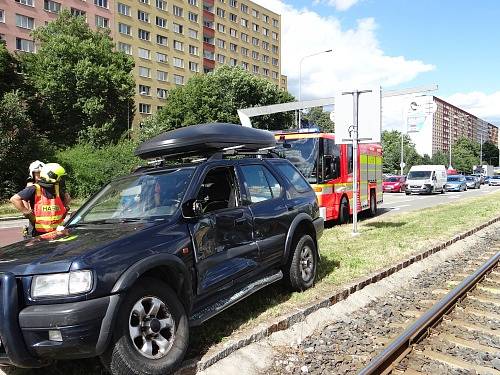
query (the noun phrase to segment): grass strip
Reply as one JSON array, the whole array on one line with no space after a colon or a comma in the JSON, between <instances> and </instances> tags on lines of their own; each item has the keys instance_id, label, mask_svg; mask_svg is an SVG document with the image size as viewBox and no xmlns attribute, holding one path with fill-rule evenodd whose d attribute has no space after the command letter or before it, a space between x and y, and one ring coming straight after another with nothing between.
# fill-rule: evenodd
<instances>
[{"instance_id":1,"label":"grass strip","mask_svg":"<svg viewBox=\"0 0 500 375\"><path fill-rule=\"evenodd\" d=\"M318 272L318 281L315 287L303 293L290 293L280 285L274 285L260 291L197 328L192 330L189 356L197 356L204 353L212 346L227 339L236 332L252 328L269 319L289 312L294 308L301 307L330 295L343 285L403 259L449 239L454 236L500 215L500 190L478 198L472 198L411 212L379 217L361 222L359 226L360 236L352 238L350 225L335 226L326 230L320 241L320 250L322 258Z\"/></svg>"}]
</instances>

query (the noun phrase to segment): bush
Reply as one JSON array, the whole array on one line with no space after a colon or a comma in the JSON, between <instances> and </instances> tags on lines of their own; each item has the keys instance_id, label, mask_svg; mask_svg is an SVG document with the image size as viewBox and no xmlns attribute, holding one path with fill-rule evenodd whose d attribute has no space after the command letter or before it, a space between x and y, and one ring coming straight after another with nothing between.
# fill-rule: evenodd
<instances>
[{"instance_id":1,"label":"bush","mask_svg":"<svg viewBox=\"0 0 500 375\"><path fill-rule=\"evenodd\" d=\"M126 140L114 145L110 145L98 148L88 144L78 144L65 150L56 153L56 161L62 165L66 170L67 174L66 185L71 196L77 198L87 198L95 193L113 178L122 175L130 173L133 169L141 164L141 159L134 156L134 150L137 145L135 142Z\"/></svg>"}]
</instances>

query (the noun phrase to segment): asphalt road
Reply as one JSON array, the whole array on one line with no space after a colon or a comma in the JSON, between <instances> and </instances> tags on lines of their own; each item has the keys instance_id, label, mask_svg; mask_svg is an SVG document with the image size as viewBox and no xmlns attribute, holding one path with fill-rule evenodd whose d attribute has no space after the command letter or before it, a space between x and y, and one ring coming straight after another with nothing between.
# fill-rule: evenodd
<instances>
[{"instance_id":1,"label":"asphalt road","mask_svg":"<svg viewBox=\"0 0 500 375\"><path fill-rule=\"evenodd\" d=\"M426 195L413 195L407 196L403 193L384 193L384 203L379 206L379 215L390 215L396 213L413 211L424 208L431 207L441 204L445 204L466 198L483 196L496 191L500 191L500 187L492 187L484 185L479 189L470 189L465 192L448 192L444 195L440 194ZM28 220L15 220L13 221L0 221L0 247L4 246L22 239L21 228Z\"/></svg>"},{"instance_id":2,"label":"asphalt road","mask_svg":"<svg viewBox=\"0 0 500 375\"><path fill-rule=\"evenodd\" d=\"M382 215L388 215L401 212L408 212L435 206L441 204L445 204L467 198L484 196L484 195L498 191L500 191L500 187L491 187L483 184L480 189L472 189L462 192L446 192L445 194L417 195L410 195L408 196L404 193L385 193L383 198L385 202L379 206Z\"/></svg>"}]
</instances>

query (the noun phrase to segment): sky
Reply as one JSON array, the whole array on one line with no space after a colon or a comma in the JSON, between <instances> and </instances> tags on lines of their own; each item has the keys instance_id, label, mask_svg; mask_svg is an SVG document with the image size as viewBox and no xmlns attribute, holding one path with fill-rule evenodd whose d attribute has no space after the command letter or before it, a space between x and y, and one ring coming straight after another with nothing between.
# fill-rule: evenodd
<instances>
[{"instance_id":1,"label":"sky","mask_svg":"<svg viewBox=\"0 0 500 375\"><path fill-rule=\"evenodd\" d=\"M333 96L338 88L362 89L380 85L385 89L407 88L437 84L440 90L431 93L493 123L500 124L500 29L497 24L500 19L500 0L478 0L473 2L461 0L279 0L253 0L257 3L280 14L282 18L282 74L288 75L288 90L298 98L299 94L299 61L305 56L333 48L333 52L302 59L302 100ZM397 128L405 98L384 99L383 107L385 128Z\"/></svg>"}]
</instances>

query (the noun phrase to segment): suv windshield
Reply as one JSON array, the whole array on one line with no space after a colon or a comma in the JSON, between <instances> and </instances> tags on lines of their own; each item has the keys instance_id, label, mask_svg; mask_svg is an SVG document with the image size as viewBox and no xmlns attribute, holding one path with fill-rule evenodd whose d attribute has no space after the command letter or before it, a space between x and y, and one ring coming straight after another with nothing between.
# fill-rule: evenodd
<instances>
[{"instance_id":1,"label":"suv windshield","mask_svg":"<svg viewBox=\"0 0 500 375\"><path fill-rule=\"evenodd\" d=\"M280 154L290 161L303 175L309 183L317 183L317 163L319 148L319 138L305 138L303 139L288 139L283 143L278 143L277 150ZM287 146L283 147L285 143Z\"/></svg>"},{"instance_id":2,"label":"suv windshield","mask_svg":"<svg viewBox=\"0 0 500 375\"><path fill-rule=\"evenodd\" d=\"M419 180L430 179L432 171L411 171L410 172L407 177L408 180Z\"/></svg>"},{"instance_id":3,"label":"suv windshield","mask_svg":"<svg viewBox=\"0 0 500 375\"><path fill-rule=\"evenodd\" d=\"M79 224L105 223L156 219L168 217L176 213L185 192L194 168L183 168L170 170L152 174L128 176L111 182L90 201L84 207L77 217L71 219L67 226Z\"/></svg>"}]
</instances>

